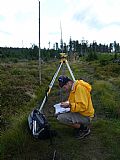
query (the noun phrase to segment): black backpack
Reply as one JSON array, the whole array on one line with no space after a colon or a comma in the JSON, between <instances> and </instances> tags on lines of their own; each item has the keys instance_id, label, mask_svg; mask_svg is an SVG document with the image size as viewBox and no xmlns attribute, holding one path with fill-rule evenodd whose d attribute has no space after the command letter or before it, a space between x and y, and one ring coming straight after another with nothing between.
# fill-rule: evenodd
<instances>
[{"instance_id":1,"label":"black backpack","mask_svg":"<svg viewBox=\"0 0 120 160\"><path fill-rule=\"evenodd\" d=\"M38 109L36 109L32 111L28 118L28 122L31 133L33 136L33 137L41 139L45 139L50 138L53 136L53 132L50 128L50 125L45 117L45 115L41 113Z\"/></svg>"}]
</instances>

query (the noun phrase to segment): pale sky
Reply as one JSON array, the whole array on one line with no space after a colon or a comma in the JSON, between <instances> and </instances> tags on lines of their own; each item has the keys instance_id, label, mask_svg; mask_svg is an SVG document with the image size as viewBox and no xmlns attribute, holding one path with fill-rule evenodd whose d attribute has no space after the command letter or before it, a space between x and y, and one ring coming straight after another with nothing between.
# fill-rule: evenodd
<instances>
[{"instance_id":1,"label":"pale sky","mask_svg":"<svg viewBox=\"0 0 120 160\"><path fill-rule=\"evenodd\" d=\"M49 47L48 43L50 42L51 49L54 43L60 43L61 36L60 25L60 20L62 27L62 37L64 42L68 44L70 37L74 40L79 40L80 43L82 39L86 40L90 43L97 40L97 43L107 44L115 41L120 44L120 0L40 0L41 8L40 12L41 16L40 18L41 30L40 34L41 44L41 48L45 47L47 48ZM39 0L0 0L0 47L31 47L33 44L38 45L39 41Z\"/></svg>"}]
</instances>

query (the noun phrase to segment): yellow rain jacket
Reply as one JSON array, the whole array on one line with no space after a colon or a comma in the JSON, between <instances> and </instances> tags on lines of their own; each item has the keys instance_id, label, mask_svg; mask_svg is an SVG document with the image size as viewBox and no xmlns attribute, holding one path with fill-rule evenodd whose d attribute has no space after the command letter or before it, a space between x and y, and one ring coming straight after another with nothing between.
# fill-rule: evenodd
<instances>
[{"instance_id":1,"label":"yellow rain jacket","mask_svg":"<svg viewBox=\"0 0 120 160\"><path fill-rule=\"evenodd\" d=\"M70 104L71 112L78 112L82 115L90 117L94 117L94 109L92 103L90 92L92 88L91 89L91 85L86 82L82 80L76 80L73 87L71 91L68 99Z\"/></svg>"}]
</instances>

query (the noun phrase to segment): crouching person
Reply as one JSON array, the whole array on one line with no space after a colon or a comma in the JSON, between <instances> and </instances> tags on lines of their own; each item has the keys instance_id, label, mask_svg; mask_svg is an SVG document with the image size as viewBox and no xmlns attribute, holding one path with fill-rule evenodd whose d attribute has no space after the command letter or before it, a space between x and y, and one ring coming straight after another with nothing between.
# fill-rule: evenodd
<instances>
[{"instance_id":1,"label":"crouching person","mask_svg":"<svg viewBox=\"0 0 120 160\"><path fill-rule=\"evenodd\" d=\"M69 92L69 96L67 101L65 102L61 102L61 107L68 108L66 107L70 107L70 112L63 113L58 115L57 118L60 122L75 128L75 137L79 139L81 139L90 134L90 123L92 119L94 116L94 109L92 103L90 92L91 92L91 85L86 82L82 80L77 80L74 82L68 77L62 75L58 78L59 86Z\"/></svg>"}]
</instances>

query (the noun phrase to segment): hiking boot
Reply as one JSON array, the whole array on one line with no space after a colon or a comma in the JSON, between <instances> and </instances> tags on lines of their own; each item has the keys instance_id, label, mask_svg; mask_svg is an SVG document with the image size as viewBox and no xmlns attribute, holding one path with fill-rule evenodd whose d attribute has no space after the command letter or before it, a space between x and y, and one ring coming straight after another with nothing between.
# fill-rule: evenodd
<instances>
[{"instance_id":1,"label":"hiking boot","mask_svg":"<svg viewBox=\"0 0 120 160\"><path fill-rule=\"evenodd\" d=\"M76 135L77 140L78 139L82 139L88 135L90 134L90 129L88 128L85 130L79 130L79 131Z\"/></svg>"}]
</instances>

